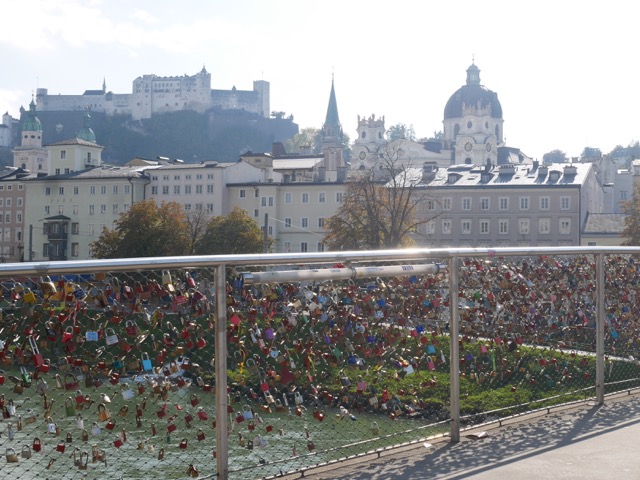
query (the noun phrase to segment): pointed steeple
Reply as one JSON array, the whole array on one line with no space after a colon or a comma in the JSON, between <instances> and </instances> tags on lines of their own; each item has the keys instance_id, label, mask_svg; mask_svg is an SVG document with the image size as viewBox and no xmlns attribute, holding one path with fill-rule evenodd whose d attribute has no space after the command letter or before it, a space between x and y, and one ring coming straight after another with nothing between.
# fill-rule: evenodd
<instances>
[{"instance_id":1,"label":"pointed steeple","mask_svg":"<svg viewBox=\"0 0 640 480\"><path fill-rule=\"evenodd\" d=\"M332 79L330 95L325 122L321 131L321 149L325 156L324 167L329 171L337 171L338 168L344 167L344 160L343 156L344 144L343 132L339 118L334 83L333 74Z\"/></svg>"},{"instance_id":2,"label":"pointed steeple","mask_svg":"<svg viewBox=\"0 0 640 480\"><path fill-rule=\"evenodd\" d=\"M103 93L106 93L107 89L106 84L106 77L103 77L103 83L102 87Z\"/></svg>"},{"instance_id":3,"label":"pointed steeple","mask_svg":"<svg viewBox=\"0 0 640 480\"><path fill-rule=\"evenodd\" d=\"M341 143L343 134L339 118L334 83L334 79L332 74L332 79L330 95L327 111L325 122L322 131L322 136L328 139L329 138L338 139Z\"/></svg>"}]
</instances>

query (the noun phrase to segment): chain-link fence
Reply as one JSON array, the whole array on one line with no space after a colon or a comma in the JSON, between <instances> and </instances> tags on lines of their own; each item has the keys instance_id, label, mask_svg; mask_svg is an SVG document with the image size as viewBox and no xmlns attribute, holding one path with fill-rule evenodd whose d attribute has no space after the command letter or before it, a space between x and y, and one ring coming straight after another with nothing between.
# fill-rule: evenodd
<instances>
[{"instance_id":1,"label":"chain-link fence","mask_svg":"<svg viewBox=\"0 0 640 480\"><path fill-rule=\"evenodd\" d=\"M639 384L637 310L636 249L601 250L568 249L565 256L551 250L506 251L498 258L495 251L457 250L327 254L157 259L150 263L115 261L3 265L0 343L0 445L7 461L1 470L4 478L180 478L185 477L264 478L439 435L459 436L459 428L561 403L600 397L599 377L608 392L635 389ZM297 272L298 281L278 280L278 271ZM445 260L447 268L418 269ZM403 275L384 267L395 265ZM359 265L371 267L358 275Z\"/></svg>"}]
</instances>

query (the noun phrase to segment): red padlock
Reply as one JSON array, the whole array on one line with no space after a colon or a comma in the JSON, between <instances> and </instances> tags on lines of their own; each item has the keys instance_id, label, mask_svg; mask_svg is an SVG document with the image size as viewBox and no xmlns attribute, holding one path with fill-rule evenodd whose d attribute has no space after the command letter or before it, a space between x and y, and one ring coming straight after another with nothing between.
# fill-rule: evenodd
<instances>
[{"instance_id":1,"label":"red padlock","mask_svg":"<svg viewBox=\"0 0 640 480\"><path fill-rule=\"evenodd\" d=\"M112 420L109 420L105 426L106 429L108 430L113 431L116 425L116 424L115 420L111 419Z\"/></svg>"},{"instance_id":2,"label":"red padlock","mask_svg":"<svg viewBox=\"0 0 640 480\"><path fill-rule=\"evenodd\" d=\"M116 448L120 448L123 444L123 442L121 438L120 437L116 437L113 443Z\"/></svg>"},{"instance_id":3,"label":"red padlock","mask_svg":"<svg viewBox=\"0 0 640 480\"><path fill-rule=\"evenodd\" d=\"M203 430L202 429L198 429L198 432L196 437L198 441L203 441L205 438L205 434Z\"/></svg>"},{"instance_id":4,"label":"red padlock","mask_svg":"<svg viewBox=\"0 0 640 480\"><path fill-rule=\"evenodd\" d=\"M179 448L182 449L186 449L188 444L186 438L182 439L179 445Z\"/></svg>"},{"instance_id":5,"label":"red padlock","mask_svg":"<svg viewBox=\"0 0 640 480\"><path fill-rule=\"evenodd\" d=\"M40 439L36 437L33 441L32 446L33 451L38 452L40 452L42 449L42 444Z\"/></svg>"},{"instance_id":6,"label":"red padlock","mask_svg":"<svg viewBox=\"0 0 640 480\"><path fill-rule=\"evenodd\" d=\"M60 441L56 447L56 451L61 452L59 453L64 453L66 448L65 441Z\"/></svg>"},{"instance_id":7,"label":"red padlock","mask_svg":"<svg viewBox=\"0 0 640 480\"><path fill-rule=\"evenodd\" d=\"M199 419L204 421L208 419L208 415L206 411L205 411L200 407L198 410L197 414ZM215 427L216 426L212 427L215 428Z\"/></svg>"},{"instance_id":8,"label":"red padlock","mask_svg":"<svg viewBox=\"0 0 640 480\"><path fill-rule=\"evenodd\" d=\"M174 432L177 428L177 426L175 424L171 423L167 425L167 432L170 433Z\"/></svg>"}]
</instances>

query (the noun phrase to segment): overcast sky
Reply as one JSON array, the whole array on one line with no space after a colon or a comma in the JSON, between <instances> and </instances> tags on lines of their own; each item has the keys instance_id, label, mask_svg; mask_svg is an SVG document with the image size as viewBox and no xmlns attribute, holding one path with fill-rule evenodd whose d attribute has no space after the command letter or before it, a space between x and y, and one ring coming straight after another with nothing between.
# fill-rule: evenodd
<instances>
[{"instance_id":1,"label":"overcast sky","mask_svg":"<svg viewBox=\"0 0 640 480\"><path fill-rule=\"evenodd\" d=\"M253 81L263 79L271 83L271 110L290 113L301 128L323 126L333 74L343 130L354 139L358 116L385 116L387 127L401 122L413 126L418 137L426 137L442 129L443 109L449 97L466 82L466 70L474 58L481 71L481 84L497 93L502 105L506 143L537 159L555 148L577 157L585 146L599 148L604 152L639 139L638 15L640 7L629 1L486 1L270 0L83 0L0 0L0 111L18 117L20 105L27 106L36 87L48 88L50 94L80 94L87 89L100 89L105 78L108 90L118 93L131 93L133 79L146 73L167 76L196 74L204 65L212 75L212 88L251 90Z\"/></svg>"}]
</instances>

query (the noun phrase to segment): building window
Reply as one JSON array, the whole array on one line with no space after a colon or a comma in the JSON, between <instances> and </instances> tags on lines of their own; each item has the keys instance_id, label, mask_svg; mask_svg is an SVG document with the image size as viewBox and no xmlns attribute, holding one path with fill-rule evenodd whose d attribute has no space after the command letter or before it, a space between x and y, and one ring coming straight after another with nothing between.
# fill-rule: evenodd
<instances>
[{"instance_id":1,"label":"building window","mask_svg":"<svg viewBox=\"0 0 640 480\"><path fill-rule=\"evenodd\" d=\"M192 193L192 189L191 185L186 185L184 190L186 195L190 195Z\"/></svg>"},{"instance_id":2,"label":"building window","mask_svg":"<svg viewBox=\"0 0 640 480\"><path fill-rule=\"evenodd\" d=\"M71 255L72 257L76 257L79 256L79 244L77 243L72 243L71 246Z\"/></svg>"},{"instance_id":3,"label":"building window","mask_svg":"<svg viewBox=\"0 0 640 480\"><path fill-rule=\"evenodd\" d=\"M504 219L500 219L498 222L499 230L499 234L508 234L509 232L509 227L508 229L509 224L508 220Z\"/></svg>"},{"instance_id":4,"label":"building window","mask_svg":"<svg viewBox=\"0 0 640 480\"><path fill-rule=\"evenodd\" d=\"M115 195L119 194L118 193L118 185L113 185L112 188L112 193Z\"/></svg>"},{"instance_id":5,"label":"building window","mask_svg":"<svg viewBox=\"0 0 640 480\"><path fill-rule=\"evenodd\" d=\"M292 193L290 192L285 192L284 197L284 203L287 204L291 204L292 202Z\"/></svg>"},{"instance_id":6,"label":"building window","mask_svg":"<svg viewBox=\"0 0 640 480\"><path fill-rule=\"evenodd\" d=\"M319 192L318 195L318 202L321 203L325 203L326 201L326 196L325 192Z\"/></svg>"},{"instance_id":7,"label":"building window","mask_svg":"<svg viewBox=\"0 0 640 480\"><path fill-rule=\"evenodd\" d=\"M163 181L169 181L169 176L167 175L163 175Z\"/></svg>"},{"instance_id":8,"label":"building window","mask_svg":"<svg viewBox=\"0 0 640 480\"><path fill-rule=\"evenodd\" d=\"M151 189L151 194L153 195L157 195L158 193L158 187L156 186L152 186Z\"/></svg>"},{"instance_id":9,"label":"building window","mask_svg":"<svg viewBox=\"0 0 640 480\"><path fill-rule=\"evenodd\" d=\"M78 195L79 193L79 187L77 186L73 186L73 195Z\"/></svg>"},{"instance_id":10,"label":"building window","mask_svg":"<svg viewBox=\"0 0 640 480\"><path fill-rule=\"evenodd\" d=\"M90 235L94 235L95 233L95 225L93 224L88 224L88 234Z\"/></svg>"},{"instance_id":11,"label":"building window","mask_svg":"<svg viewBox=\"0 0 640 480\"><path fill-rule=\"evenodd\" d=\"M173 194L176 195L180 195L180 185L174 185Z\"/></svg>"},{"instance_id":12,"label":"building window","mask_svg":"<svg viewBox=\"0 0 640 480\"><path fill-rule=\"evenodd\" d=\"M471 234L472 229L471 228L471 220L467 219L462 219L461 222L461 233L467 235Z\"/></svg>"},{"instance_id":13,"label":"building window","mask_svg":"<svg viewBox=\"0 0 640 480\"><path fill-rule=\"evenodd\" d=\"M291 218L285 218L284 221L285 228L291 228L292 222Z\"/></svg>"},{"instance_id":14,"label":"building window","mask_svg":"<svg viewBox=\"0 0 640 480\"><path fill-rule=\"evenodd\" d=\"M5 213L5 223L11 223L11 213Z\"/></svg>"},{"instance_id":15,"label":"building window","mask_svg":"<svg viewBox=\"0 0 640 480\"><path fill-rule=\"evenodd\" d=\"M207 212L209 213L213 213L214 209L214 204L212 203L208 203L207 206Z\"/></svg>"},{"instance_id":16,"label":"building window","mask_svg":"<svg viewBox=\"0 0 640 480\"><path fill-rule=\"evenodd\" d=\"M89 215L94 215L95 213L95 205L89 205Z\"/></svg>"},{"instance_id":17,"label":"building window","mask_svg":"<svg viewBox=\"0 0 640 480\"><path fill-rule=\"evenodd\" d=\"M174 180L178 181L180 180L180 176L178 175L174 175Z\"/></svg>"},{"instance_id":18,"label":"building window","mask_svg":"<svg viewBox=\"0 0 640 480\"><path fill-rule=\"evenodd\" d=\"M309 194L307 193L302 193L302 203L309 203Z\"/></svg>"},{"instance_id":19,"label":"building window","mask_svg":"<svg viewBox=\"0 0 640 480\"><path fill-rule=\"evenodd\" d=\"M462 210L469 211L467 210L471 210L471 198L467 197L463 197L465 198L462 198Z\"/></svg>"},{"instance_id":20,"label":"building window","mask_svg":"<svg viewBox=\"0 0 640 480\"><path fill-rule=\"evenodd\" d=\"M7 207L11 207L12 205L12 198L7 198L6 201L6 205Z\"/></svg>"},{"instance_id":21,"label":"building window","mask_svg":"<svg viewBox=\"0 0 640 480\"><path fill-rule=\"evenodd\" d=\"M479 226L480 228L480 234L489 234L490 230L490 221L488 220L480 220Z\"/></svg>"},{"instance_id":22,"label":"building window","mask_svg":"<svg viewBox=\"0 0 640 480\"><path fill-rule=\"evenodd\" d=\"M480 201L480 209L483 210L489 210L490 206L490 203L489 198L481 198Z\"/></svg>"},{"instance_id":23,"label":"building window","mask_svg":"<svg viewBox=\"0 0 640 480\"><path fill-rule=\"evenodd\" d=\"M207 184L207 194L213 194L214 190L214 185L210 184Z\"/></svg>"},{"instance_id":24,"label":"building window","mask_svg":"<svg viewBox=\"0 0 640 480\"><path fill-rule=\"evenodd\" d=\"M100 187L101 195L106 195L107 193L107 186L105 185L103 185Z\"/></svg>"},{"instance_id":25,"label":"building window","mask_svg":"<svg viewBox=\"0 0 640 480\"><path fill-rule=\"evenodd\" d=\"M100 209L100 213L103 215L107 213L107 205L105 204L101 204Z\"/></svg>"},{"instance_id":26,"label":"building window","mask_svg":"<svg viewBox=\"0 0 640 480\"><path fill-rule=\"evenodd\" d=\"M308 246L307 242L301 242L301 252L308 252Z\"/></svg>"},{"instance_id":27,"label":"building window","mask_svg":"<svg viewBox=\"0 0 640 480\"><path fill-rule=\"evenodd\" d=\"M540 197L540 210L549 210L550 202L550 198L547 196L542 196L544 197Z\"/></svg>"},{"instance_id":28,"label":"building window","mask_svg":"<svg viewBox=\"0 0 640 480\"><path fill-rule=\"evenodd\" d=\"M323 242L318 242L317 245L317 251L320 252L324 252L325 250L325 246Z\"/></svg>"},{"instance_id":29,"label":"building window","mask_svg":"<svg viewBox=\"0 0 640 480\"><path fill-rule=\"evenodd\" d=\"M443 219L441 225L442 229L442 233L445 235L450 235L452 232L452 220L450 219Z\"/></svg>"},{"instance_id":30,"label":"building window","mask_svg":"<svg viewBox=\"0 0 640 480\"><path fill-rule=\"evenodd\" d=\"M45 187L45 195L47 196L51 195L51 187Z\"/></svg>"},{"instance_id":31,"label":"building window","mask_svg":"<svg viewBox=\"0 0 640 480\"><path fill-rule=\"evenodd\" d=\"M21 223L23 218L22 213L18 212L17 214L16 212L16 221L17 223Z\"/></svg>"},{"instance_id":32,"label":"building window","mask_svg":"<svg viewBox=\"0 0 640 480\"><path fill-rule=\"evenodd\" d=\"M198 211L202 211L202 205L203 207L202 203L199 203L195 204L195 210Z\"/></svg>"},{"instance_id":33,"label":"building window","mask_svg":"<svg viewBox=\"0 0 640 480\"><path fill-rule=\"evenodd\" d=\"M49 257L49 245L48 243L44 243L43 246L42 255L47 258Z\"/></svg>"},{"instance_id":34,"label":"building window","mask_svg":"<svg viewBox=\"0 0 640 480\"><path fill-rule=\"evenodd\" d=\"M118 211L119 209L118 204L113 204L112 207L112 214L114 215L118 215Z\"/></svg>"},{"instance_id":35,"label":"building window","mask_svg":"<svg viewBox=\"0 0 640 480\"><path fill-rule=\"evenodd\" d=\"M61 150L60 153L60 159L66 159L66 150Z\"/></svg>"},{"instance_id":36,"label":"building window","mask_svg":"<svg viewBox=\"0 0 640 480\"><path fill-rule=\"evenodd\" d=\"M185 204L184 207L185 211L191 211L191 209L192 205L189 203Z\"/></svg>"},{"instance_id":37,"label":"building window","mask_svg":"<svg viewBox=\"0 0 640 480\"><path fill-rule=\"evenodd\" d=\"M163 185L162 188L162 194L164 195L168 195L169 193L169 186L167 185Z\"/></svg>"},{"instance_id":38,"label":"building window","mask_svg":"<svg viewBox=\"0 0 640 480\"><path fill-rule=\"evenodd\" d=\"M196 185L195 192L197 194L202 194L203 190L202 185Z\"/></svg>"},{"instance_id":39,"label":"building window","mask_svg":"<svg viewBox=\"0 0 640 480\"><path fill-rule=\"evenodd\" d=\"M528 210L529 208L529 197L521 197L519 198L520 206L520 210Z\"/></svg>"},{"instance_id":40,"label":"building window","mask_svg":"<svg viewBox=\"0 0 640 480\"><path fill-rule=\"evenodd\" d=\"M519 233L523 235L525 235L529 234L530 230L530 219L526 218L520 218L518 224L519 222Z\"/></svg>"},{"instance_id":41,"label":"building window","mask_svg":"<svg viewBox=\"0 0 640 480\"><path fill-rule=\"evenodd\" d=\"M262 197L261 200L261 205L262 207L266 207L267 205L267 197Z\"/></svg>"},{"instance_id":42,"label":"building window","mask_svg":"<svg viewBox=\"0 0 640 480\"><path fill-rule=\"evenodd\" d=\"M79 234L79 223L75 222L73 223L72 224L72 229L71 233L74 234Z\"/></svg>"},{"instance_id":43,"label":"building window","mask_svg":"<svg viewBox=\"0 0 640 480\"><path fill-rule=\"evenodd\" d=\"M123 212L128 212L129 210L129 204L123 204Z\"/></svg>"},{"instance_id":44,"label":"building window","mask_svg":"<svg viewBox=\"0 0 640 480\"><path fill-rule=\"evenodd\" d=\"M620 193L620 199L623 200L627 200L628 198L628 191L624 190L621 190Z\"/></svg>"},{"instance_id":45,"label":"building window","mask_svg":"<svg viewBox=\"0 0 640 480\"><path fill-rule=\"evenodd\" d=\"M343 192L336 192L336 203L342 203L343 201Z\"/></svg>"},{"instance_id":46,"label":"building window","mask_svg":"<svg viewBox=\"0 0 640 480\"><path fill-rule=\"evenodd\" d=\"M283 242L283 252L288 253L286 252L291 252L291 242L287 241Z\"/></svg>"},{"instance_id":47,"label":"building window","mask_svg":"<svg viewBox=\"0 0 640 480\"><path fill-rule=\"evenodd\" d=\"M548 218L540 218L539 221L539 233L542 234L549 234L550 232L550 219Z\"/></svg>"},{"instance_id":48,"label":"building window","mask_svg":"<svg viewBox=\"0 0 640 480\"><path fill-rule=\"evenodd\" d=\"M17 199L17 207L22 207L23 205L23 199L24 198L20 197L18 198ZM0 201L0 205L1 207L1 203Z\"/></svg>"},{"instance_id":49,"label":"building window","mask_svg":"<svg viewBox=\"0 0 640 480\"><path fill-rule=\"evenodd\" d=\"M64 205L59 205L58 208L58 214L63 215L64 213Z\"/></svg>"},{"instance_id":50,"label":"building window","mask_svg":"<svg viewBox=\"0 0 640 480\"><path fill-rule=\"evenodd\" d=\"M124 185L124 194L130 194L130 185Z\"/></svg>"},{"instance_id":51,"label":"building window","mask_svg":"<svg viewBox=\"0 0 640 480\"><path fill-rule=\"evenodd\" d=\"M442 209L446 211L447 211L451 210L452 206L452 199L449 197L447 197L442 199Z\"/></svg>"},{"instance_id":52,"label":"building window","mask_svg":"<svg viewBox=\"0 0 640 480\"><path fill-rule=\"evenodd\" d=\"M560 218L559 221L559 233L565 235L570 234L571 232L571 219L569 218Z\"/></svg>"},{"instance_id":53,"label":"building window","mask_svg":"<svg viewBox=\"0 0 640 480\"><path fill-rule=\"evenodd\" d=\"M324 228L325 224L325 218L321 217L319 218L318 219L318 227L320 228Z\"/></svg>"},{"instance_id":54,"label":"building window","mask_svg":"<svg viewBox=\"0 0 640 480\"><path fill-rule=\"evenodd\" d=\"M570 206L570 197L566 196L562 196L564 197L561 197L561 210L569 210Z\"/></svg>"},{"instance_id":55,"label":"building window","mask_svg":"<svg viewBox=\"0 0 640 480\"><path fill-rule=\"evenodd\" d=\"M259 188L254 188L254 198L258 198L259 196Z\"/></svg>"},{"instance_id":56,"label":"building window","mask_svg":"<svg viewBox=\"0 0 640 480\"><path fill-rule=\"evenodd\" d=\"M434 210L435 208L435 201L432 199L428 199L426 202L426 209L429 210Z\"/></svg>"},{"instance_id":57,"label":"building window","mask_svg":"<svg viewBox=\"0 0 640 480\"><path fill-rule=\"evenodd\" d=\"M49 215L50 213L50 206L46 205L44 207L44 211L45 215Z\"/></svg>"},{"instance_id":58,"label":"building window","mask_svg":"<svg viewBox=\"0 0 640 480\"><path fill-rule=\"evenodd\" d=\"M425 225L425 232L427 235L431 235L435 234L435 229L436 231L435 224L435 220L429 220Z\"/></svg>"},{"instance_id":59,"label":"building window","mask_svg":"<svg viewBox=\"0 0 640 480\"><path fill-rule=\"evenodd\" d=\"M73 214L76 215L79 213L79 205L73 205L72 210Z\"/></svg>"},{"instance_id":60,"label":"building window","mask_svg":"<svg viewBox=\"0 0 640 480\"><path fill-rule=\"evenodd\" d=\"M259 211L258 209L254 209L254 217L257 218L259 217Z\"/></svg>"},{"instance_id":61,"label":"building window","mask_svg":"<svg viewBox=\"0 0 640 480\"><path fill-rule=\"evenodd\" d=\"M203 174L196 174L196 180L202 180L203 178Z\"/></svg>"},{"instance_id":62,"label":"building window","mask_svg":"<svg viewBox=\"0 0 640 480\"><path fill-rule=\"evenodd\" d=\"M306 217L302 217L301 220L301 227L304 228L308 228L308 218Z\"/></svg>"},{"instance_id":63,"label":"building window","mask_svg":"<svg viewBox=\"0 0 640 480\"><path fill-rule=\"evenodd\" d=\"M59 187L59 191L58 194L60 195L64 195L64 187L60 186L62 187Z\"/></svg>"}]
</instances>

